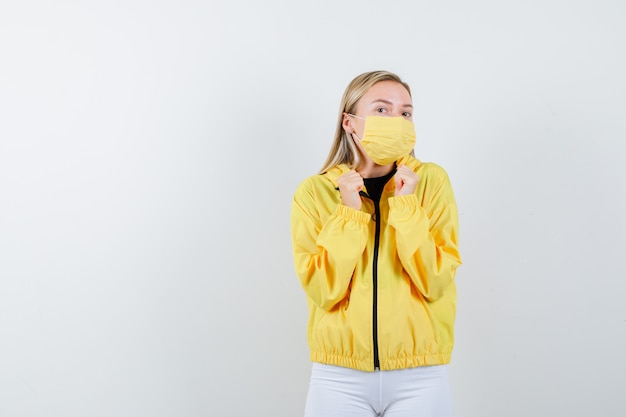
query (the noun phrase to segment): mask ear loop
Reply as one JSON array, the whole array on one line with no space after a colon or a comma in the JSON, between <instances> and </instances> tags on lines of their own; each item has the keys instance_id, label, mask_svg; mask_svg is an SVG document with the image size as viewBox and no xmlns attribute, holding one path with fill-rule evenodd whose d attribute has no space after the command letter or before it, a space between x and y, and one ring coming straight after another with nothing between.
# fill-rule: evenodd
<instances>
[{"instance_id":1,"label":"mask ear loop","mask_svg":"<svg viewBox=\"0 0 626 417\"><path fill-rule=\"evenodd\" d=\"M350 113L345 113L349 116L353 117L357 119L364 120L364 121L367 119ZM349 134L356 136L356 137L360 143L361 139L356 134L353 128L353 131Z\"/></svg>"}]
</instances>

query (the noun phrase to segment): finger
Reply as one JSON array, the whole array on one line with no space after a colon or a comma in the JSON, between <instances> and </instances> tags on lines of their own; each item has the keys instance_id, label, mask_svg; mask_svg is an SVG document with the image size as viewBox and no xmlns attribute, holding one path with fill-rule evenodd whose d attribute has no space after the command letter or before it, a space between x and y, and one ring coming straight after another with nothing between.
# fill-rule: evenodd
<instances>
[{"instance_id":1,"label":"finger","mask_svg":"<svg viewBox=\"0 0 626 417\"><path fill-rule=\"evenodd\" d=\"M410 172L412 172L409 168L404 165L400 165L397 171L400 175L405 176Z\"/></svg>"}]
</instances>

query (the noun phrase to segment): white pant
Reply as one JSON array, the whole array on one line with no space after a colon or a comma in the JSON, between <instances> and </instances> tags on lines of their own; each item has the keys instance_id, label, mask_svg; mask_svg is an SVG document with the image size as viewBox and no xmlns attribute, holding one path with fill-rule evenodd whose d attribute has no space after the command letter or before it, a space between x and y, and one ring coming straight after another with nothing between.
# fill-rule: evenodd
<instances>
[{"instance_id":1,"label":"white pant","mask_svg":"<svg viewBox=\"0 0 626 417\"><path fill-rule=\"evenodd\" d=\"M418 367L400 370L367 372L325 364L313 363L311 376L304 417L372 417L376 416L393 417L452 417L453 412L451 395L446 365Z\"/></svg>"}]
</instances>

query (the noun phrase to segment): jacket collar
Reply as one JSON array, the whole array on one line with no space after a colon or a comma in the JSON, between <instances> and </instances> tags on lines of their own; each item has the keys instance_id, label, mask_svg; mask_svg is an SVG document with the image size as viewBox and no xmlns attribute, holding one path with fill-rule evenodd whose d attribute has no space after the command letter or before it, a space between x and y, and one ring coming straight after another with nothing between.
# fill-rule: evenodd
<instances>
[{"instance_id":1,"label":"jacket collar","mask_svg":"<svg viewBox=\"0 0 626 417\"><path fill-rule=\"evenodd\" d=\"M336 189L339 186L337 181L338 177L351 170L351 168L347 164L343 163L330 169L324 174L333 184ZM423 163L410 155L406 155L398 160L397 163L399 165L405 165L414 171Z\"/></svg>"}]
</instances>

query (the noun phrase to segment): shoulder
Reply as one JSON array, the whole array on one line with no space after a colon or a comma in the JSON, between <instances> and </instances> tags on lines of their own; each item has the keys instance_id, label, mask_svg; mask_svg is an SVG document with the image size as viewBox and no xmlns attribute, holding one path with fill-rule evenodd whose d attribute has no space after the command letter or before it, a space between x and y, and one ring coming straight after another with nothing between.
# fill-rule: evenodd
<instances>
[{"instance_id":1,"label":"shoulder","mask_svg":"<svg viewBox=\"0 0 626 417\"><path fill-rule=\"evenodd\" d=\"M420 167L416 172L419 175L424 178L430 178L437 181L448 181L448 176L447 171L440 165L436 163L432 162L425 162L427 163L422 163Z\"/></svg>"},{"instance_id":2,"label":"shoulder","mask_svg":"<svg viewBox=\"0 0 626 417\"><path fill-rule=\"evenodd\" d=\"M336 187L326 174L315 174L307 177L299 183L294 192L294 199L298 200L305 199L316 199L316 196L319 195L322 190L333 189Z\"/></svg>"},{"instance_id":3,"label":"shoulder","mask_svg":"<svg viewBox=\"0 0 626 417\"><path fill-rule=\"evenodd\" d=\"M300 182L296 188L295 195L300 194L308 191L306 190L311 190L319 186L322 182L322 174L316 174L305 178Z\"/></svg>"},{"instance_id":4,"label":"shoulder","mask_svg":"<svg viewBox=\"0 0 626 417\"><path fill-rule=\"evenodd\" d=\"M310 193L320 189L336 189L338 185L337 181L338 177L349 170L349 168L343 164L330 168L326 173L312 175L302 180L296 189L296 195L304 193Z\"/></svg>"}]
</instances>

